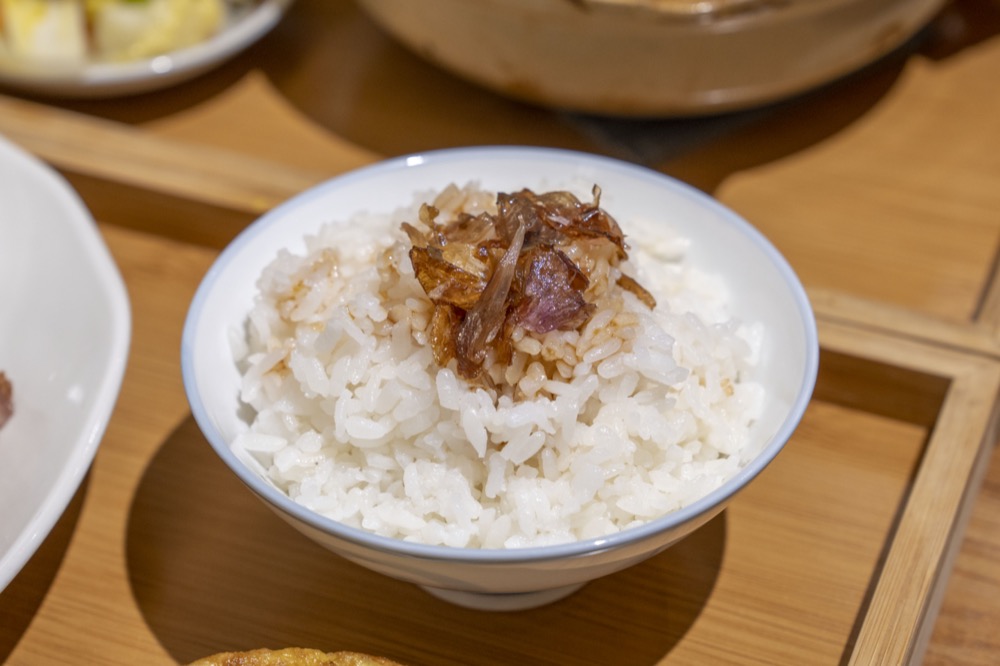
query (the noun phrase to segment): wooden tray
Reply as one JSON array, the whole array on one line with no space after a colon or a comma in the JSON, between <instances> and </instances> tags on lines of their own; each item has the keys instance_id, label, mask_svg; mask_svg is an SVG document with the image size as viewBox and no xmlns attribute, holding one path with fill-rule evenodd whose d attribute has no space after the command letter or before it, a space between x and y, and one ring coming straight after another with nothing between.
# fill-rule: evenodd
<instances>
[{"instance_id":1,"label":"wooden tray","mask_svg":"<svg viewBox=\"0 0 1000 666\"><path fill-rule=\"evenodd\" d=\"M4 133L65 171L96 214L130 291L134 320L132 354L119 404L88 480L42 549L0 598L0 659L16 664L55 663L71 654L79 664L183 663L220 650L293 645L375 652L409 663L666 664L892 664L921 660L969 506L992 446L1000 370L995 340L987 331L830 291L813 289L823 352L817 393L795 437L771 467L719 517L679 545L627 571L596 581L562 602L533 611L505 614L477 613L448 605L415 588L346 563L297 534L252 497L212 454L187 410L178 365L180 330L190 297L217 251L253 216L325 176L201 146L179 145L118 125L11 100L0 100Z\"/></svg>"}]
</instances>

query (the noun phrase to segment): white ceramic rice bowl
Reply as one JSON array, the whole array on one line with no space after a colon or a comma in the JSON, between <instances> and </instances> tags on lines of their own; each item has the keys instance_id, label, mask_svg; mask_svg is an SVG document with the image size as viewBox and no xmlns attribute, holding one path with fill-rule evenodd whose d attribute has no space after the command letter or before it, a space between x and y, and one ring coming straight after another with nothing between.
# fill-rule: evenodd
<instances>
[{"instance_id":1,"label":"white ceramic rice bowl","mask_svg":"<svg viewBox=\"0 0 1000 666\"><path fill-rule=\"evenodd\" d=\"M182 370L192 413L212 447L228 467L276 513L312 539L349 560L390 576L421 585L436 595L464 606L493 609L527 608L558 599L588 581L618 571L662 551L717 515L734 495L754 479L780 451L796 427L811 397L818 367L818 340L811 307L797 276L776 249L752 226L705 194L652 170L604 157L544 148L491 147L452 149L392 159L327 181L282 204L251 225L223 251L204 279L192 302L182 339ZM473 549L419 544L381 536L335 522L298 504L239 460L229 446L237 434L248 427L239 400L241 378L230 347L228 331L242 323L252 306L258 277L280 248L302 253L307 236L329 221L345 221L356 212L387 213L410 204L416 192L441 189L452 182L461 185L473 180L486 190L557 189L582 180L601 185L603 206L628 230L627 221L635 215L656 216L692 242L687 255L699 269L723 276L730 291L732 316L764 324L765 342L753 378L767 390L765 411L753 426L752 439L762 452L723 486L682 509L645 524L609 536L552 546L511 549Z\"/></svg>"}]
</instances>

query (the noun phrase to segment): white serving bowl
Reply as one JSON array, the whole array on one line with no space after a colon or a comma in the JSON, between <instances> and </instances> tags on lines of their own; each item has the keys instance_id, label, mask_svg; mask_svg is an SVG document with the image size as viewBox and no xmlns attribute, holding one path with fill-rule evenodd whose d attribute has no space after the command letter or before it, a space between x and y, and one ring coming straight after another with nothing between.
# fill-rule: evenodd
<instances>
[{"instance_id":1,"label":"white serving bowl","mask_svg":"<svg viewBox=\"0 0 1000 666\"><path fill-rule=\"evenodd\" d=\"M495 609L526 608L558 599L588 581L639 562L663 550L717 515L735 494L753 480L780 451L796 427L810 399L818 367L818 338L809 302L792 269L769 242L747 222L701 192L651 170L607 158L566 151L537 148L495 147L446 150L393 159L340 176L306 191L260 218L226 248L206 275L191 305L182 338L182 371L193 414L212 447L229 468L275 512L306 535L349 560L384 574L421 585L440 597L471 607ZM252 305L258 277L280 248L304 252L304 237L330 221L345 220L357 212L387 213L411 203L414 194L474 180L486 190L510 190L528 187L540 191L564 188L570 183L589 182L602 186L602 204L624 227L632 216L658 217L692 242L688 255L693 265L724 277L731 294L733 316L764 324L767 339L754 378L767 390L766 411L754 425L752 437L762 452L724 486L682 509L641 526L604 537L555 546L514 549L464 549L404 542L340 524L301 506L241 462L229 447L236 434L248 428L239 399L240 377L230 348L229 331L242 325Z\"/></svg>"},{"instance_id":2,"label":"white serving bowl","mask_svg":"<svg viewBox=\"0 0 1000 666\"><path fill-rule=\"evenodd\" d=\"M88 210L67 183L49 167L0 138L0 282L0 368L14 385L14 415L0 431L0 591L13 579L48 534L78 488L95 455L119 393L128 354L131 326L129 300L119 272Z\"/></svg>"},{"instance_id":3,"label":"white serving bowl","mask_svg":"<svg viewBox=\"0 0 1000 666\"><path fill-rule=\"evenodd\" d=\"M901 45L928 22L945 3L941 0L568 0L358 0L374 21L414 52L460 76L507 95L539 104L586 112L628 116L665 116L712 113L759 105L802 92L860 68Z\"/></svg>"},{"instance_id":4,"label":"white serving bowl","mask_svg":"<svg viewBox=\"0 0 1000 666\"><path fill-rule=\"evenodd\" d=\"M56 66L20 61L0 52L0 84L19 90L38 94L71 98L98 98L137 94L157 90L189 80L218 66L247 48L268 33L281 19L292 0L262 0L252 10L231 16L225 28L208 40L170 53L134 61L118 62L91 60L78 65Z\"/></svg>"}]
</instances>

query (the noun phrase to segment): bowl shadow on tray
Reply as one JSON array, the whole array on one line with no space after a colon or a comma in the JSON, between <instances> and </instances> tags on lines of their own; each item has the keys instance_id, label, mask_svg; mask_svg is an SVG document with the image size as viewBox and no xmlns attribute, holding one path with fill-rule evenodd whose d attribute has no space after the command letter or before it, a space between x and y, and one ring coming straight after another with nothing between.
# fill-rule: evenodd
<instances>
[{"instance_id":1,"label":"bowl shadow on tray","mask_svg":"<svg viewBox=\"0 0 1000 666\"><path fill-rule=\"evenodd\" d=\"M89 482L89 476L84 478L83 482L48 535L22 569L0 593L0 663L6 663L44 600L65 556L78 522Z\"/></svg>"},{"instance_id":2,"label":"bowl shadow on tray","mask_svg":"<svg viewBox=\"0 0 1000 666\"><path fill-rule=\"evenodd\" d=\"M709 599L721 566L726 539L725 512L679 544L635 567L591 583L563 601L529 611L502 613L472 611L442 602L413 585L396 581L348 562L301 536L250 493L214 454L190 416L176 428L151 461L140 482L130 512L127 537L127 563L133 593L148 626L168 652L181 663L221 650L290 646L357 650L392 657L406 663L518 663L530 655L534 663L658 663L688 631Z\"/></svg>"}]
</instances>

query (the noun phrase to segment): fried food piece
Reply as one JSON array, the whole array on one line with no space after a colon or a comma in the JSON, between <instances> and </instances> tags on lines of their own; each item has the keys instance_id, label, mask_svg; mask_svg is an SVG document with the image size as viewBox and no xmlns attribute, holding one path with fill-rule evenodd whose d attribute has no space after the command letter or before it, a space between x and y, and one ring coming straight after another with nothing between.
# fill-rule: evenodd
<instances>
[{"instance_id":1,"label":"fried food piece","mask_svg":"<svg viewBox=\"0 0 1000 666\"><path fill-rule=\"evenodd\" d=\"M0 429L13 414L14 409L13 400L13 389L12 385L3 372L0 372Z\"/></svg>"},{"instance_id":2,"label":"fried food piece","mask_svg":"<svg viewBox=\"0 0 1000 666\"><path fill-rule=\"evenodd\" d=\"M88 0L87 11L94 50L100 57L115 61L133 61L170 52L206 41L222 29L227 14L224 0L145 0L140 2L115 0Z\"/></svg>"},{"instance_id":3,"label":"fried food piece","mask_svg":"<svg viewBox=\"0 0 1000 666\"><path fill-rule=\"evenodd\" d=\"M402 666L396 662L385 658L347 651L327 653L317 649L299 648L285 648L275 650L263 649L235 652L223 652L194 661L188 666Z\"/></svg>"},{"instance_id":4,"label":"fried food piece","mask_svg":"<svg viewBox=\"0 0 1000 666\"><path fill-rule=\"evenodd\" d=\"M75 0L0 0L0 40L12 56L25 60L55 64L78 64L84 61L86 53L86 20L82 4Z\"/></svg>"}]
</instances>

